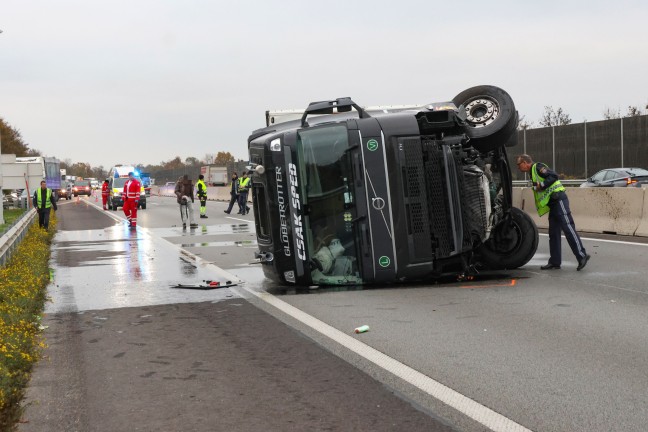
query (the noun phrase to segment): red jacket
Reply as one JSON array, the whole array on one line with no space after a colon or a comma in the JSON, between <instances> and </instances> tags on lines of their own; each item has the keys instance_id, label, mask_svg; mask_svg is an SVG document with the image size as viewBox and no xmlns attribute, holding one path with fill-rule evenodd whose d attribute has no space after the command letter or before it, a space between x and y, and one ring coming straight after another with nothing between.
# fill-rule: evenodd
<instances>
[{"instance_id":1,"label":"red jacket","mask_svg":"<svg viewBox=\"0 0 648 432\"><path fill-rule=\"evenodd\" d=\"M102 184L102 196L109 196L109 189L107 181Z\"/></svg>"},{"instance_id":2,"label":"red jacket","mask_svg":"<svg viewBox=\"0 0 648 432\"><path fill-rule=\"evenodd\" d=\"M124 200L133 200L137 201L140 199L141 187L141 183L136 179L132 180L128 179L124 185L123 196Z\"/></svg>"}]
</instances>

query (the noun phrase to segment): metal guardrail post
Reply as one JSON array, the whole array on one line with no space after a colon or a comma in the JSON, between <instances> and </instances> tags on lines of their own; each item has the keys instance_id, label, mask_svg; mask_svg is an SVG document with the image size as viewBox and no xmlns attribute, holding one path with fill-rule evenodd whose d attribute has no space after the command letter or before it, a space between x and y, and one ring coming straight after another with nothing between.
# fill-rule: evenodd
<instances>
[{"instance_id":1,"label":"metal guardrail post","mask_svg":"<svg viewBox=\"0 0 648 432\"><path fill-rule=\"evenodd\" d=\"M27 211L17 220L12 225L0 238L0 265L4 265L26 234L27 230L33 222L35 220L36 210L32 208L31 210Z\"/></svg>"}]
</instances>

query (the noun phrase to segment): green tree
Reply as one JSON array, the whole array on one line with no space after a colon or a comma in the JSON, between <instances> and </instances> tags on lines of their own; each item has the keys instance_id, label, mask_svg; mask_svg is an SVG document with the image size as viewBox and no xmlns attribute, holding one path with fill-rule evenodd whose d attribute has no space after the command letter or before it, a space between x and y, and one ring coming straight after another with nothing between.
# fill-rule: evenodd
<instances>
[{"instance_id":1,"label":"green tree","mask_svg":"<svg viewBox=\"0 0 648 432\"><path fill-rule=\"evenodd\" d=\"M180 157L176 156L175 158L167 162L164 162L160 165L162 165L164 169L180 169L185 167L185 166Z\"/></svg>"},{"instance_id":2,"label":"green tree","mask_svg":"<svg viewBox=\"0 0 648 432\"><path fill-rule=\"evenodd\" d=\"M194 167L203 165L202 164L201 162L198 158L194 157L187 157L185 160L185 165L188 166L194 166Z\"/></svg>"},{"instance_id":3,"label":"green tree","mask_svg":"<svg viewBox=\"0 0 648 432\"><path fill-rule=\"evenodd\" d=\"M30 152L28 144L23 141L20 131L7 123L4 119L0 117L0 128L1 150L3 154L14 154L19 157L28 156L34 156L40 153L36 151Z\"/></svg>"},{"instance_id":4,"label":"green tree","mask_svg":"<svg viewBox=\"0 0 648 432\"><path fill-rule=\"evenodd\" d=\"M214 160L214 164L218 166L226 166L228 162L234 162L235 160L234 156L229 152L218 152Z\"/></svg>"}]
</instances>

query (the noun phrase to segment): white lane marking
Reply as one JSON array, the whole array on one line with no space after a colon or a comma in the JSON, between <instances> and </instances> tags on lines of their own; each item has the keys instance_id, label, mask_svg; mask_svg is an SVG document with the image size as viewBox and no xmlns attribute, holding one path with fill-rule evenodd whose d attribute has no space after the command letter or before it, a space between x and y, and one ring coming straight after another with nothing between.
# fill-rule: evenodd
<instances>
[{"instance_id":1,"label":"white lane marking","mask_svg":"<svg viewBox=\"0 0 648 432\"><path fill-rule=\"evenodd\" d=\"M378 366L402 379L449 406L457 410L492 430L498 432L530 432L530 430L519 424L490 409L404 364L336 329L327 324L266 292L257 292L246 287L229 288L243 298L237 288L240 288L262 300L350 350Z\"/></svg>"},{"instance_id":2,"label":"white lane marking","mask_svg":"<svg viewBox=\"0 0 648 432\"><path fill-rule=\"evenodd\" d=\"M229 217L225 217L227 218L241 221L249 222L248 223L252 221L245 219L243 219L235 217L227 216Z\"/></svg>"},{"instance_id":3,"label":"white lane marking","mask_svg":"<svg viewBox=\"0 0 648 432\"><path fill-rule=\"evenodd\" d=\"M641 246L648 247L648 243L639 243L626 241L616 240L599 239L593 238L581 237L581 240L596 241L600 242L613 243L619 244L630 245ZM548 234L543 233L539 233L540 236L548 236ZM563 234L561 237L566 238Z\"/></svg>"}]
</instances>

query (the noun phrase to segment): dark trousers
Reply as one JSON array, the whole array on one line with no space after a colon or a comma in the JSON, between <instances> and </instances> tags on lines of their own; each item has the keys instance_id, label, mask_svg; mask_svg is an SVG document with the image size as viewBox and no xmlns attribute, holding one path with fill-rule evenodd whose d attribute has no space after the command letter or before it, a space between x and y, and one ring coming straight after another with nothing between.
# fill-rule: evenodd
<instances>
[{"instance_id":1,"label":"dark trousers","mask_svg":"<svg viewBox=\"0 0 648 432\"><path fill-rule=\"evenodd\" d=\"M231 192L231 197L228 208L227 208L226 212L229 213L230 213L234 205L234 204L238 202L238 195Z\"/></svg>"},{"instance_id":2,"label":"dark trousers","mask_svg":"<svg viewBox=\"0 0 648 432\"><path fill-rule=\"evenodd\" d=\"M238 201L239 207L239 211L241 214L245 214L248 210L249 212L249 208L247 205L248 192L247 191L239 193Z\"/></svg>"},{"instance_id":3,"label":"dark trousers","mask_svg":"<svg viewBox=\"0 0 648 432\"><path fill-rule=\"evenodd\" d=\"M39 227L43 228L48 229L51 208L46 208L44 209L38 209L39 223Z\"/></svg>"},{"instance_id":4,"label":"dark trousers","mask_svg":"<svg viewBox=\"0 0 648 432\"><path fill-rule=\"evenodd\" d=\"M576 230L573 218L570 210L568 198L549 202L550 209L549 216L549 236L550 254L549 263L559 266L561 265L561 233L564 233L570 247L573 253L579 262L586 256L586 252L582 242Z\"/></svg>"}]
</instances>

